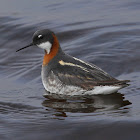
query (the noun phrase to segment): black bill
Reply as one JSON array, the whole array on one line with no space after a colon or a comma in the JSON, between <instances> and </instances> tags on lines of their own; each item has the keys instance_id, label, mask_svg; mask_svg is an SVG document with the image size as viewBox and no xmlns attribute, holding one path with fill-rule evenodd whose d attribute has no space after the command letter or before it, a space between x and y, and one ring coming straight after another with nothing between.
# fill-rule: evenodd
<instances>
[{"instance_id":1,"label":"black bill","mask_svg":"<svg viewBox=\"0 0 140 140\"><path fill-rule=\"evenodd\" d=\"M27 48L34 45L32 44L34 43L32 43L28 45L22 48L21 48L16 51L17 52L23 49Z\"/></svg>"}]
</instances>

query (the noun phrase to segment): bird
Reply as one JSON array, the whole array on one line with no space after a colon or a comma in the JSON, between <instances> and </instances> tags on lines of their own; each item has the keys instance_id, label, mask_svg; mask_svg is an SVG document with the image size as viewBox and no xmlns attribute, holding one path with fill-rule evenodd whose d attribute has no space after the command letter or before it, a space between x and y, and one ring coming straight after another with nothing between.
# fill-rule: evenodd
<instances>
[{"instance_id":1,"label":"bird","mask_svg":"<svg viewBox=\"0 0 140 140\"><path fill-rule=\"evenodd\" d=\"M16 52L21 51L21 50L32 46L36 46L44 50L45 53L42 65L42 69L41 73L42 81L44 87L47 92L52 94L71 95L69 96L78 95L90 95L107 94L111 94L116 92L120 89L129 86L128 82L131 82L128 80L119 80L113 77L106 72L102 70L102 69L95 65L84 61L75 57L71 56L63 51L56 35L54 32L48 29L44 29L40 30L37 30L33 35L32 39L32 43L24 47L17 50Z\"/></svg>"}]
</instances>

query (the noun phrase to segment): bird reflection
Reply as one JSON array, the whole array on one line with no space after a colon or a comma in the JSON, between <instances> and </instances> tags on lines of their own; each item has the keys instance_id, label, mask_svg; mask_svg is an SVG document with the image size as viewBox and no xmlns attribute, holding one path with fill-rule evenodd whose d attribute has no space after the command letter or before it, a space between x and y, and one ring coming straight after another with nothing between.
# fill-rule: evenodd
<instances>
[{"instance_id":1,"label":"bird reflection","mask_svg":"<svg viewBox=\"0 0 140 140\"><path fill-rule=\"evenodd\" d=\"M52 94L50 96L50 94L43 96L47 99L44 101L43 101L42 105L48 108L50 108L55 109L57 113L54 115L59 116L67 117L66 112L81 113L88 113L104 111L111 110L120 109L118 108L123 107L131 104L132 103L127 100L125 100L124 95L120 93L112 93L114 94L107 95L103 95L85 96L68 96Z\"/></svg>"}]
</instances>

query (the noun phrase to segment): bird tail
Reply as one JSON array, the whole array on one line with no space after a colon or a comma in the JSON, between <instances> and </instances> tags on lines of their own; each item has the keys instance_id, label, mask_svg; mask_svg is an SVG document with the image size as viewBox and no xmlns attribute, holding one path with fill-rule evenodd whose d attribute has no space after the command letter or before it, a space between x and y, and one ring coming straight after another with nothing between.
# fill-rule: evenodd
<instances>
[{"instance_id":1,"label":"bird tail","mask_svg":"<svg viewBox=\"0 0 140 140\"><path fill-rule=\"evenodd\" d=\"M116 85L120 85L122 89L123 88L128 86L131 85L127 83L131 81L129 80L119 80L118 83L114 84Z\"/></svg>"}]
</instances>

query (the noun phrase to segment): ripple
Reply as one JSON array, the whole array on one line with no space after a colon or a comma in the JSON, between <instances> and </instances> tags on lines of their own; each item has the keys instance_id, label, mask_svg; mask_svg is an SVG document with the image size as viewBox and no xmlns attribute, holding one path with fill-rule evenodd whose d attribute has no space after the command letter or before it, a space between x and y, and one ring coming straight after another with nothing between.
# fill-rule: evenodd
<instances>
[{"instance_id":1,"label":"ripple","mask_svg":"<svg viewBox=\"0 0 140 140\"><path fill-rule=\"evenodd\" d=\"M139 76L140 64L139 50L140 38L140 20L139 15L140 13L138 0L133 1L120 1L122 0L114 1L110 0L104 1L100 0L96 1L86 0L68 1L60 0L59 2L50 0L46 1L32 1L25 0L24 2L17 0L6 0L0 2L0 48L0 124L0 139L54 139L57 137L57 139L92 139L96 140L103 139L131 139L129 138L139 139L139 120L140 116L139 87L140 80ZM15 51L31 42L32 35L37 29L49 28L54 31L59 38L61 46L66 53L97 65L112 75L119 79L127 79L131 80L131 86L121 90L121 94L118 93L107 96L97 96L72 99L72 98L65 99L53 96L45 98L41 97L45 92L41 81L40 74L43 55L43 51L35 47L29 48L17 54Z\"/></svg>"}]
</instances>

